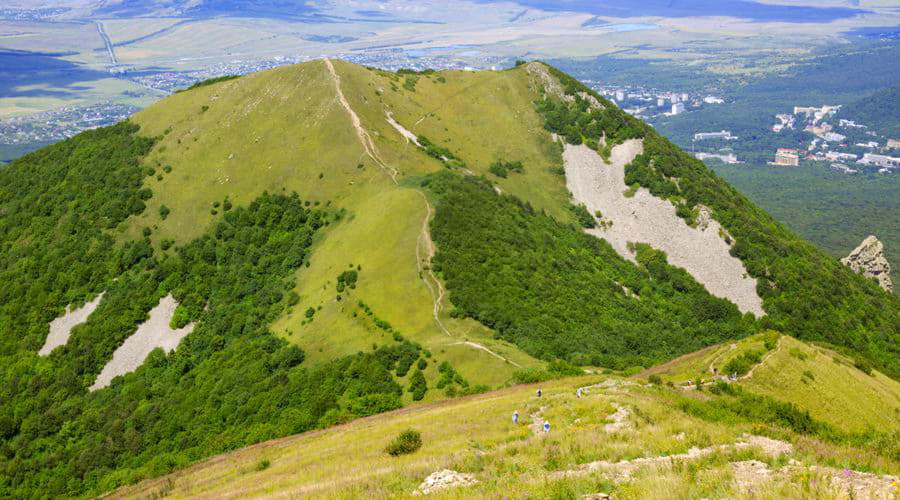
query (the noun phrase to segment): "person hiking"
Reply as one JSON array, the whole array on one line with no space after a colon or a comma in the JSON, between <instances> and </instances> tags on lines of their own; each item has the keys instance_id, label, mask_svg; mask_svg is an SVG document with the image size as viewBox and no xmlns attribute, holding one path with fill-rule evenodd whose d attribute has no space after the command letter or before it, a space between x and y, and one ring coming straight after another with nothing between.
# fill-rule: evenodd
<instances>
[{"instance_id":1,"label":"person hiking","mask_svg":"<svg viewBox=\"0 0 900 500\"><path fill-rule=\"evenodd\" d=\"M550 423L547 421L545 421L543 425L543 429L545 434L549 433L550 431Z\"/></svg>"},{"instance_id":2,"label":"person hiking","mask_svg":"<svg viewBox=\"0 0 900 500\"><path fill-rule=\"evenodd\" d=\"M538 388L536 393L538 398L540 398L542 395L542 390L539 388Z\"/></svg>"},{"instance_id":3,"label":"person hiking","mask_svg":"<svg viewBox=\"0 0 900 500\"><path fill-rule=\"evenodd\" d=\"M582 397L582 388L578 388L576 392L577 399Z\"/></svg>"},{"instance_id":4,"label":"person hiking","mask_svg":"<svg viewBox=\"0 0 900 500\"><path fill-rule=\"evenodd\" d=\"M519 415L517 410L513 412L512 419L513 424L517 424L518 422Z\"/></svg>"}]
</instances>

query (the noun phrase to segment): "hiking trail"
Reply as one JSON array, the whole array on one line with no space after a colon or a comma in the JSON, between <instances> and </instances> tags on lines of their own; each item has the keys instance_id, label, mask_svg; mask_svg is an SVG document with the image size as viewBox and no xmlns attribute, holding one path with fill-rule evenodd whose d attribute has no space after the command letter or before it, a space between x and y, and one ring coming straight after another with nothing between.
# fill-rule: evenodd
<instances>
[{"instance_id":1,"label":"hiking trail","mask_svg":"<svg viewBox=\"0 0 900 500\"><path fill-rule=\"evenodd\" d=\"M455 337L443 323L440 317L446 292L444 286L434 273L430 264L436 252L434 243L430 236L429 225L434 209L424 193L417 190L425 203L426 215L423 221L421 232L416 244L416 265L422 280L428 288L433 300L433 306L432 315L435 322L442 332L451 337ZM378 154L377 148L369 133L365 130L359 117L349 104L342 90L340 77L337 73L331 60L326 58L324 61L333 81L338 101L348 114L357 136L367 155L384 171L388 174L394 184L399 185L397 178L399 171L385 163ZM387 118L390 124L407 140L419 145L416 136L405 129L393 119L391 114L387 112ZM466 341L458 344L484 351L497 358L521 368L519 364L509 360L480 344Z\"/></svg>"}]
</instances>

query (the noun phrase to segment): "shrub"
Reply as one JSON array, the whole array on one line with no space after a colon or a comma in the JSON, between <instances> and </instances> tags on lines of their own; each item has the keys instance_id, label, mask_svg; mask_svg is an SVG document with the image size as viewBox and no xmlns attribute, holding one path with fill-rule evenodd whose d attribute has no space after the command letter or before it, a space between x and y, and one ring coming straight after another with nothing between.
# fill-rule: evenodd
<instances>
[{"instance_id":1,"label":"shrub","mask_svg":"<svg viewBox=\"0 0 900 500\"><path fill-rule=\"evenodd\" d=\"M660 376L656 374L651 374L648 379L651 384L656 385L660 385L662 384L662 380Z\"/></svg>"},{"instance_id":2,"label":"shrub","mask_svg":"<svg viewBox=\"0 0 900 500\"><path fill-rule=\"evenodd\" d=\"M584 371L580 368L569 363L562 359L558 359L549 363L548 370L549 372L560 376L576 376L583 375Z\"/></svg>"},{"instance_id":3,"label":"shrub","mask_svg":"<svg viewBox=\"0 0 900 500\"><path fill-rule=\"evenodd\" d=\"M420 369L416 369L410 379L410 385L408 392L412 393L412 397L414 401L419 401L423 399L427 390L427 384L424 375Z\"/></svg>"},{"instance_id":4,"label":"shrub","mask_svg":"<svg viewBox=\"0 0 900 500\"><path fill-rule=\"evenodd\" d=\"M262 471L270 467L271 463L268 459L264 459L257 463L256 468L257 471Z\"/></svg>"},{"instance_id":5,"label":"shrub","mask_svg":"<svg viewBox=\"0 0 900 500\"><path fill-rule=\"evenodd\" d=\"M764 336L764 346L767 351L773 350L777 345L778 340L780 336L777 332L769 331Z\"/></svg>"},{"instance_id":6,"label":"shrub","mask_svg":"<svg viewBox=\"0 0 900 500\"><path fill-rule=\"evenodd\" d=\"M723 370L726 375L733 375L740 376L745 374L750 370L752 366L760 362L762 357L763 352L756 350L747 351L731 359L725 366Z\"/></svg>"},{"instance_id":7,"label":"shrub","mask_svg":"<svg viewBox=\"0 0 900 500\"><path fill-rule=\"evenodd\" d=\"M854 366L858 369L864 373L868 375L872 375L872 368L871 364L867 361L860 358L854 359Z\"/></svg>"},{"instance_id":8,"label":"shrub","mask_svg":"<svg viewBox=\"0 0 900 500\"><path fill-rule=\"evenodd\" d=\"M596 221L583 204L575 205L574 204L569 206L569 210L573 213L576 219L581 226L588 229L596 227Z\"/></svg>"},{"instance_id":9,"label":"shrub","mask_svg":"<svg viewBox=\"0 0 900 500\"><path fill-rule=\"evenodd\" d=\"M415 430L411 429L404 431L399 435L386 447L385 452L392 456L396 456L413 453L419 449L422 445L421 434Z\"/></svg>"}]
</instances>

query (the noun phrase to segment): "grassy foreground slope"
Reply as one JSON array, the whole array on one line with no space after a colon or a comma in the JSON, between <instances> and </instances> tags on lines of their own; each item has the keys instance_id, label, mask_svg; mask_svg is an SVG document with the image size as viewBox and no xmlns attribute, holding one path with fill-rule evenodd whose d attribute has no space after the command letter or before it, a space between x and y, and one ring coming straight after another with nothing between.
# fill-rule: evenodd
<instances>
[{"instance_id":1,"label":"grassy foreground slope","mask_svg":"<svg viewBox=\"0 0 900 500\"><path fill-rule=\"evenodd\" d=\"M116 491L112 498L170 496L178 498L192 496L212 498L274 496L296 496L322 498L365 498L406 497L414 493L429 474L446 468L472 477L474 485L434 492L435 498L492 497L578 498L587 494L606 493L618 498L744 497L750 493L766 498L842 497L851 483L831 480L835 477L869 478L851 471L897 475L900 471L900 456L882 456L864 449L826 440L793 430L784 422L760 416L741 417L725 412L703 418L692 415L731 397L689 393L663 386L640 385L626 379L593 377L571 379L544 384L540 400L534 394L538 386L520 386L468 398L424 405L359 420L333 429L268 442L205 461L175 474ZM422 447L415 453L392 458L384 450L388 443L405 428L421 431ZM892 494L890 479L876 478L865 491ZM552 424L549 434L535 430L546 420ZM748 468L765 471L747 475L748 460L759 461ZM588 386L582 398L575 396L576 388ZM519 424L511 422L512 412L519 411ZM762 443L758 445L733 447L737 442ZM761 434L777 441L750 437Z\"/></svg>"},{"instance_id":2,"label":"grassy foreground slope","mask_svg":"<svg viewBox=\"0 0 900 500\"><path fill-rule=\"evenodd\" d=\"M653 374L682 388L699 380L707 381L714 380L718 375L729 374L729 363L749 353L761 353L760 360L751 363L750 372L740 375L736 383L750 391L794 404L814 417L844 431L859 432L870 430L881 432L900 432L900 383L875 370L868 373L853 365L855 361L826 348L781 335L773 349L767 351L763 335L757 335L735 342L713 346L644 371L638 377L645 380Z\"/></svg>"}]
</instances>

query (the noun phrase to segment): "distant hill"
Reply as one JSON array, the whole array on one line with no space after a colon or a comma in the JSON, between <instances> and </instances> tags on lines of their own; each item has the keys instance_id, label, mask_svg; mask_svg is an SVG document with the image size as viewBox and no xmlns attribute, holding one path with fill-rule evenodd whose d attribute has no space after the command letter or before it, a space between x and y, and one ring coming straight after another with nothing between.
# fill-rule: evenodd
<instances>
[{"instance_id":1,"label":"distant hill","mask_svg":"<svg viewBox=\"0 0 900 500\"><path fill-rule=\"evenodd\" d=\"M185 0L113 0L103 2L99 5L91 5L91 15L96 16L136 17L149 16L184 17L198 18L222 16L230 16L239 17L248 16L264 18L296 18L313 14L318 10L305 2L295 1L249 0L203 0L199 1Z\"/></svg>"},{"instance_id":2,"label":"distant hill","mask_svg":"<svg viewBox=\"0 0 900 500\"><path fill-rule=\"evenodd\" d=\"M516 383L577 375L585 368L632 373L712 345L729 344L768 330L833 346L858 365L900 378L898 299L803 241L686 153L576 80L544 63L525 63L504 71L388 72L337 61L321 60L199 85L163 100L115 126L96 129L24 156L0 170L0 389L0 496L91 496L188 466L200 459L270 439L340 424L413 404L474 395ZM735 411L754 396L729 392L713 407L666 396L647 408L648 422L675 410L679 427L695 419L739 421L656 451L673 452L769 424L881 454L868 436L837 434L778 402L763 401L758 407L781 420ZM564 470L577 461L567 453L564 464L547 455L547 470ZM114 374L108 386L94 385L101 373ZM562 423L566 406L547 414ZM615 458L632 458L644 453L636 448Z\"/></svg>"},{"instance_id":3,"label":"distant hill","mask_svg":"<svg viewBox=\"0 0 900 500\"><path fill-rule=\"evenodd\" d=\"M900 85L896 85L846 105L839 111L839 116L866 125L871 129L891 138L900 138Z\"/></svg>"}]
</instances>

